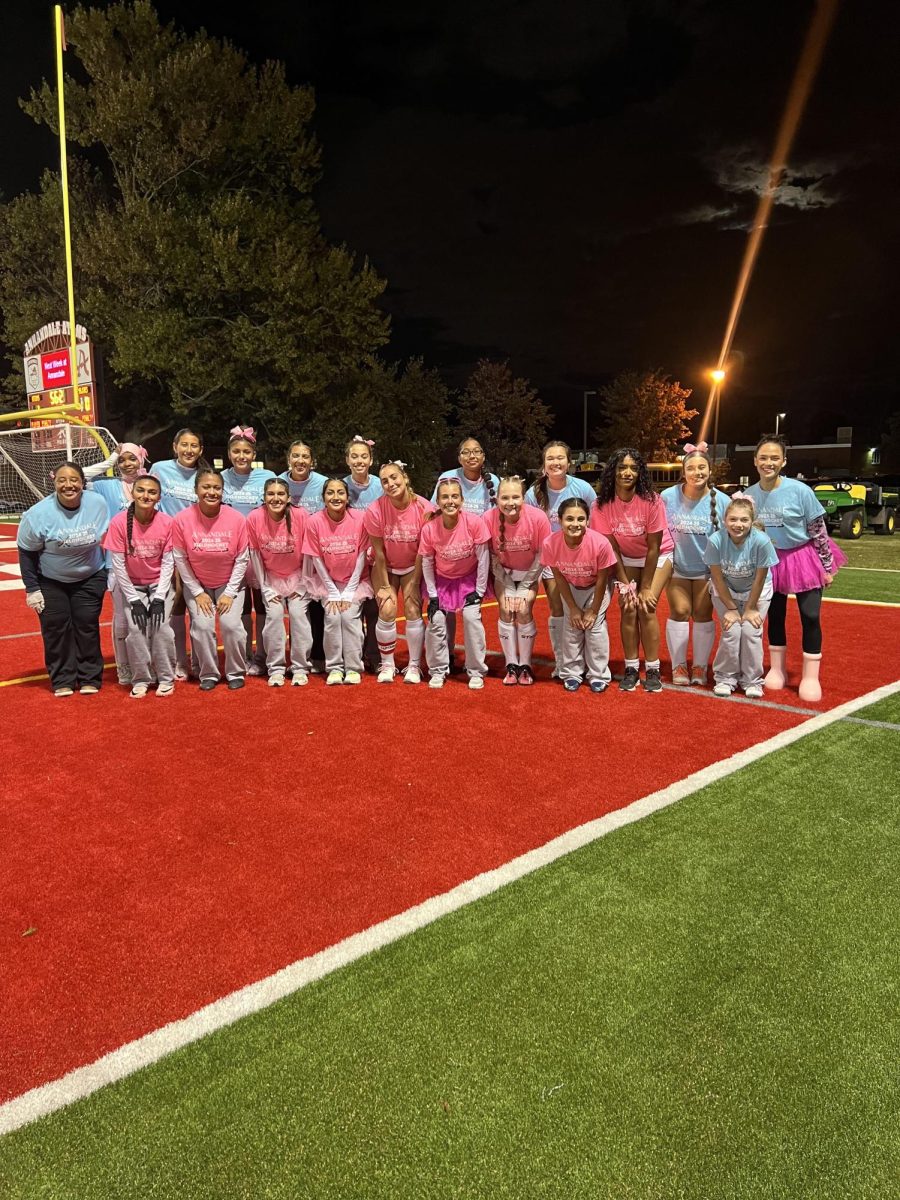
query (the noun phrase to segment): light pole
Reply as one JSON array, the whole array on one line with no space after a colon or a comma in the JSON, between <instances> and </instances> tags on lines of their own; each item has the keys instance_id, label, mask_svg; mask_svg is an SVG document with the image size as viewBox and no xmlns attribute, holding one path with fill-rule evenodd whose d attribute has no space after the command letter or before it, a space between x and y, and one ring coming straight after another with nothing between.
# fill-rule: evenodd
<instances>
[{"instance_id":1,"label":"light pole","mask_svg":"<svg viewBox=\"0 0 900 1200\"><path fill-rule=\"evenodd\" d=\"M597 390L584 390L583 395L583 455L586 456L588 445L588 397L597 395Z\"/></svg>"},{"instance_id":2,"label":"light pole","mask_svg":"<svg viewBox=\"0 0 900 1200\"><path fill-rule=\"evenodd\" d=\"M780 422L786 418L786 412L776 413L775 437L777 437L779 433L780 427Z\"/></svg>"},{"instance_id":3,"label":"light pole","mask_svg":"<svg viewBox=\"0 0 900 1200\"><path fill-rule=\"evenodd\" d=\"M714 383L714 397L715 401L714 418L713 449L713 456L714 462L718 463L718 439L719 417L721 386L725 378L726 373L724 369L718 368L711 371L710 375Z\"/></svg>"}]
</instances>

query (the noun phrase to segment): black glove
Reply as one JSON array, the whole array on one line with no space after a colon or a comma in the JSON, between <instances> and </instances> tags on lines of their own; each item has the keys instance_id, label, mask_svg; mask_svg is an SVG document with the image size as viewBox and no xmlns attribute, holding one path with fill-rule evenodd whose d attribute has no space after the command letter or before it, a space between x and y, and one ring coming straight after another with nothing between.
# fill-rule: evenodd
<instances>
[{"instance_id":1,"label":"black glove","mask_svg":"<svg viewBox=\"0 0 900 1200\"><path fill-rule=\"evenodd\" d=\"M142 634L146 634L148 618L148 611L146 605L140 600L135 600L130 602L131 613L134 623L138 627Z\"/></svg>"},{"instance_id":2,"label":"black glove","mask_svg":"<svg viewBox=\"0 0 900 1200\"><path fill-rule=\"evenodd\" d=\"M437 613L441 611L438 597L431 597L429 601L427 612L429 621L433 621Z\"/></svg>"},{"instance_id":3,"label":"black glove","mask_svg":"<svg viewBox=\"0 0 900 1200\"><path fill-rule=\"evenodd\" d=\"M151 600L149 611L149 618L148 623L151 631L155 631L161 627L165 614L165 600L158 598Z\"/></svg>"},{"instance_id":4,"label":"black glove","mask_svg":"<svg viewBox=\"0 0 900 1200\"><path fill-rule=\"evenodd\" d=\"M480 604L482 600L482 596L476 591L471 591L465 598L464 603L464 607L475 606Z\"/></svg>"}]
</instances>

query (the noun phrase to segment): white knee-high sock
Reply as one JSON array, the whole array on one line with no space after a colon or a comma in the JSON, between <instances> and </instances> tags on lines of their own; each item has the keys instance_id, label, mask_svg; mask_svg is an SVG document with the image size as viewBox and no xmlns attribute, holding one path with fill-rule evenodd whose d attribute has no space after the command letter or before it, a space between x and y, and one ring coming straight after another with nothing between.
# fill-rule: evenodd
<instances>
[{"instance_id":1,"label":"white knee-high sock","mask_svg":"<svg viewBox=\"0 0 900 1200\"><path fill-rule=\"evenodd\" d=\"M420 667L425 635L425 625L422 619L406 621L406 635L409 657L409 666Z\"/></svg>"},{"instance_id":2,"label":"white knee-high sock","mask_svg":"<svg viewBox=\"0 0 900 1200\"><path fill-rule=\"evenodd\" d=\"M533 647L537 632L536 623L532 620L518 626L519 665L531 667Z\"/></svg>"},{"instance_id":3,"label":"white knee-high sock","mask_svg":"<svg viewBox=\"0 0 900 1200\"><path fill-rule=\"evenodd\" d=\"M397 637L396 628L396 622L386 622L379 617L375 626L375 631L381 662L382 669L395 667L394 655Z\"/></svg>"},{"instance_id":4,"label":"white knee-high sock","mask_svg":"<svg viewBox=\"0 0 900 1200\"><path fill-rule=\"evenodd\" d=\"M670 618L666 621L665 631L666 641L670 654L672 666L686 665L688 644L690 632L690 623L686 621L676 621ZM695 651L696 649L696 624L695 626Z\"/></svg>"},{"instance_id":5,"label":"white knee-high sock","mask_svg":"<svg viewBox=\"0 0 900 1200\"><path fill-rule=\"evenodd\" d=\"M548 624L549 628L549 634L556 664L554 672L558 674L561 668L562 643L565 619L565 616L550 616Z\"/></svg>"},{"instance_id":6,"label":"white knee-high sock","mask_svg":"<svg viewBox=\"0 0 900 1200\"><path fill-rule=\"evenodd\" d=\"M708 664L715 638L715 621L701 622L695 621L693 627L693 649L692 660L693 666L699 666L704 667Z\"/></svg>"},{"instance_id":7,"label":"white knee-high sock","mask_svg":"<svg viewBox=\"0 0 900 1200\"><path fill-rule=\"evenodd\" d=\"M520 661L517 656L518 650L517 646L516 627L513 623L500 620L498 624L498 631L501 644L505 657L506 664L516 664Z\"/></svg>"}]
</instances>

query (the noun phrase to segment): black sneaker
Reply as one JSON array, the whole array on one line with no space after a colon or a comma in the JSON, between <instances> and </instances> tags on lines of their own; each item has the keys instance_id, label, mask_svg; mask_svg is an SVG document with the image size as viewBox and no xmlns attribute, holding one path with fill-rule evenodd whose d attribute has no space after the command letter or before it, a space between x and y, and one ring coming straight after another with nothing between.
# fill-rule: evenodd
<instances>
[{"instance_id":1,"label":"black sneaker","mask_svg":"<svg viewBox=\"0 0 900 1200\"><path fill-rule=\"evenodd\" d=\"M658 692L662 690L662 686L659 669L646 668L645 677L643 683L643 687L646 692Z\"/></svg>"},{"instance_id":2,"label":"black sneaker","mask_svg":"<svg viewBox=\"0 0 900 1200\"><path fill-rule=\"evenodd\" d=\"M627 692L631 692L635 690L639 682L639 675L637 669L630 667L626 667L623 677L619 683L619 690Z\"/></svg>"}]
</instances>

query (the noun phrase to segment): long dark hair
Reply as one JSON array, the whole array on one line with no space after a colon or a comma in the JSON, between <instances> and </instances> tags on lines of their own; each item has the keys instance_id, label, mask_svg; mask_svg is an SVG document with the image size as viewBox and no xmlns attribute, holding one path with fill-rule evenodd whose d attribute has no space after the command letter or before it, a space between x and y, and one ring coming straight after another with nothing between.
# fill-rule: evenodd
<instances>
[{"instance_id":1,"label":"long dark hair","mask_svg":"<svg viewBox=\"0 0 900 1200\"><path fill-rule=\"evenodd\" d=\"M545 513L549 513L549 505L548 482L545 470L545 460L547 451L554 447L561 447L566 453L569 466L572 460L572 452L570 447L563 441L556 439L552 439L545 444L541 453L542 460L541 469L533 486L534 494L539 506Z\"/></svg>"},{"instance_id":2,"label":"long dark hair","mask_svg":"<svg viewBox=\"0 0 900 1200\"><path fill-rule=\"evenodd\" d=\"M637 480L635 494L652 502L658 501L658 495L653 487L644 457L637 449L630 447L623 447L614 451L604 466L599 482L596 505L599 509L614 499L616 471L626 457L631 457L637 466Z\"/></svg>"},{"instance_id":3,"label":"long dark hair","mask_svg":"<svg viewBox=\"0 0 900 1200\"><path fill-rule=\"evenodd\" d=\"M496 493L491 473L487 465L486 455L483 459L480 469L481 477L487 491L489 500L491 506L496 506L497 502ZM458 457L462 452L462 447L469 441L475 441L481 451L482 455L486 454L479 440L473 436L469 435L459 442L457 451Z\"/></svg>"},{"instance_id":4,"label":"long dark hair","mask_svg":"<svg viewBox=\"0 0 900 1200\"><path fill-rule=\"evenodd\" d=\"M126 525L126 556L129 554L134 555L133 536L133 527L135 516L135 504L133 498L127 510ZM156 477L150 474L140 477L140 482L150 481L156 484L160 498L162 494L162 488L160 480Z\"/></svg>"},{"instance_id":5,"label":"long dark hair","mask_svg":"<svg viewBox=\"0 0 900 1200\"><path fill-rule=\"evenodd\" d=\"M277 477L268 479L264 486L264 500L271 486L277 485L285 489L288 495L288 503L285 510L285 514L286 526L290 537L292 535L291 514L290 492L289 487L286 481Z\"/></svg>"},{"instance_id":6,"label":"long dark hair","mask_svg":"<svg viewBox=\"0 0 900 1200\"><path fill-rule=\"evenodd\" d=\"M684 455L682 462L682 482L685 482L684 467L686 462L695 457L700 457L707 463L710 473L707 479L706 486L709 497L711 522L713 531L718 531L720 525L717 510L717 496L716 489L712 481L712 463L707 452L696 448Z\"/></svg>"}]
</instances>

